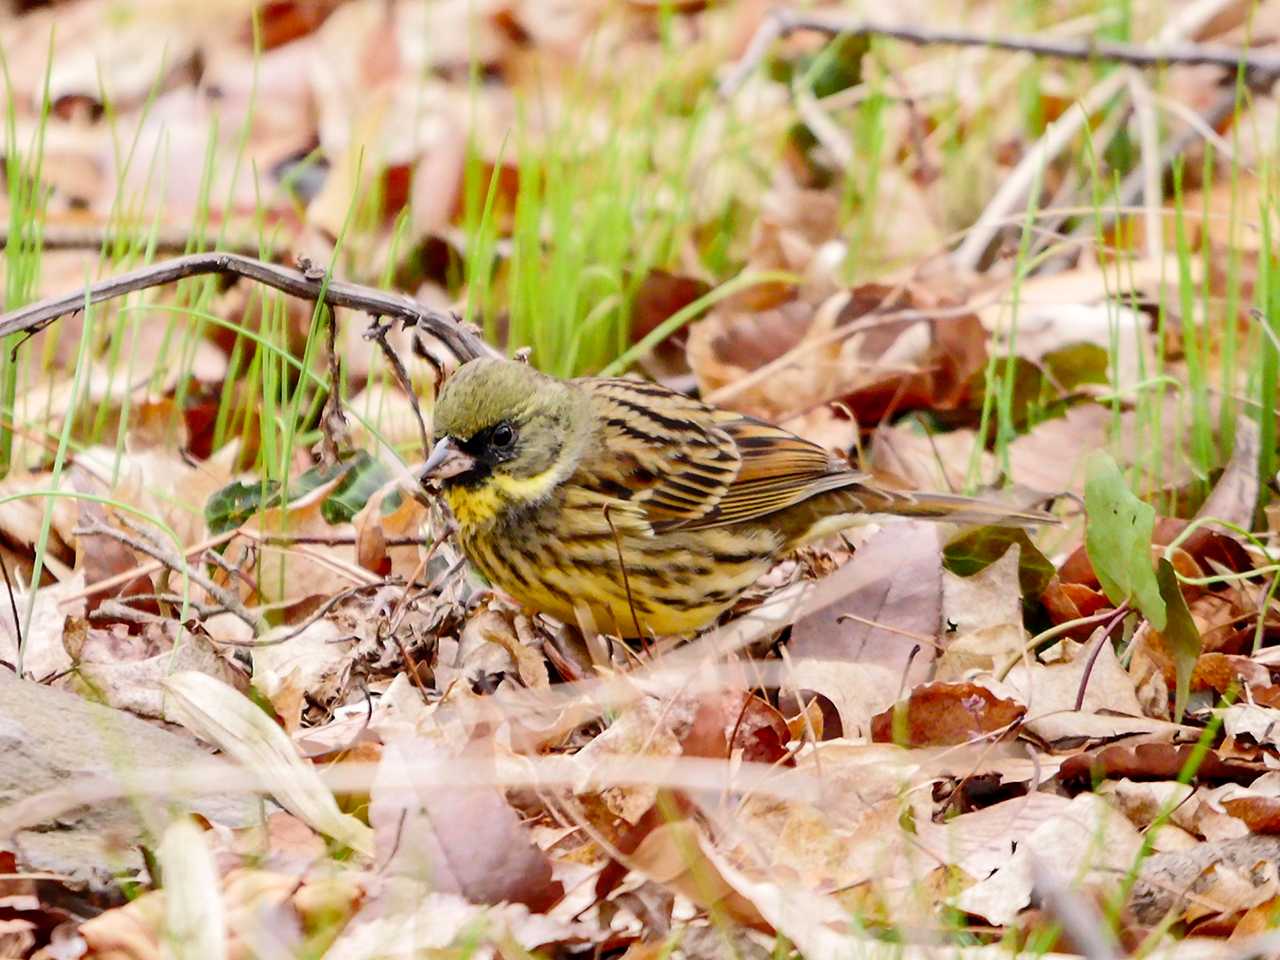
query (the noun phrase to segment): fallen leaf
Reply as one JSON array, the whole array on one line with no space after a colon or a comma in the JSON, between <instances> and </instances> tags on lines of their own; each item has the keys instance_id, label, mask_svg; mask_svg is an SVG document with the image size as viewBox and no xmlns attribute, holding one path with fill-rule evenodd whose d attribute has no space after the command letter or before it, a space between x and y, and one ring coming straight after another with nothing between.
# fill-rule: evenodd
<instances>
[{"instance_id":1,"label":"fallen leaf","mask_svg":"<svg viewBox=\"0 0 1280 960\"><path fill-rule=\"evenodd\" d=\"M1197 513L1195 519L1215 518L1245 529L1252 527L1260 490L1259 470L1260 437L1258 423L1249 417L1243 416L1236 421L1234 447L1226 468L1206 500Z\"/></svg>"},{"instance_id":2,"label":"fallen leaf","mask_svg":"<svg viewBox=\"0 0 1280 960\"><path fill-rule=\"evenodd\" d=\"M1111 643L1104 640L1092 667L1081 708L1076 710L1076 701L1088 666L1090 646L1079 646L1068 661L1047 664L1018 662L1006 677L1007 695L1015 697L1028 706L1025 727L1050 742L1080 738L1108 738L1127 733L1152 732L1178 728L1166 722L1145 717L1135 692L1134 681L1120 664Z\"/></svg>"},{"instance_id":3,"label":"fallen leaf","mask_svg":"<svg viewBox=\"0 0 1280 960\"><path fill-rule=\"evenodd\" d=\"M1217 711L1222 720L1224 731L1229 735L1236 738L1243 736L1249 737L1258 744L1275 747L1280 745L1280 709L1261 706L1249 703L1235 703Z\"/></svg>"},{"instance_id":4,"label":"fallen leaf","mask_svg":"<svg viewBox=\"0 0 1280 960\"><path fill-rule=\"evenodd\" d=\"M1026 706L997 696L987 689L972 683L929 683L915 687L908 698L872 719L872 740L879 742L892 742L911 747L960 744L997 731L1005 739L1016 734L1018 722L1026 712Z\"/></svg>"},{"instance_id":5,"label":"fallen leaf","mask_svg":"<svg viewBox=\"0 0 1280 960\"><path fill-rule=\"evenodd\" d=\"M820 694L831 702L839 715L843 737L847 739L870 738L873 716L890 706L896 699L901 682L901 675L883 666L836 660L821 660L809 658L795 663L786 675L788 689L799 696L808 690Z\"/></svg>"},{"instance_id":6,"label":"fallen leaf","mask_svg":"<svg viewBox=\"0 0 1280 960\"><path fill-rule=\"evenodd\" d=\"M960 576L947 569L943 574L943 600L944 648L934 676L940 680L964 679L974 671L991 671L1001 667L1022 651L1026 641L1022 610L1022 594L1019 575L1021 552L1019 544L1013 541L999 558L971 576Z\"/></svg>"},{"instance_id":7,"label":"fallen leaf","mask_svg":"<svg viewBox=\"0 0 1280 960\"><path fill-rule=\"evenodd\" d=\"M203 673L188 671L173 675L163 682L170 696L170 715L193 733L212 744L259 776L281 805L313 828L365 855L373 853L374 839L370 829L355 818L340 811L331 792L325 787L314 768L303 762L285 733L259 708L233 688Z\"/></svg>"},{"instance_id":8,"label":"fallen leaf","mask_svg":"<svg viewBox=\"0 0 1280 960\"><path fill-rule=\"evenodd\" d=\"M1262 834L1280 834L1280 798L1265 796L1247 796L1222 801L1222 805L1227 813L1244 821L1252 832Z\"/></svg>"},{"instance_id":9,"label":"fallen leaf","mask_svg":"<svg viewBox=\"0 0 1280 960\"><path fill-rule=\"evenodd\" d=\"M346 683L353 643L349 636L344 636L332 620L320 619L300 630L292 624L278 627L259 637L251 649L254 687L267 698L283 722L286 731L293 734L299 727L305 702L308 697L326 706L338 702L342 684Z\"/></svg>"},{"instance_id":10,"label":"fallen leaf","mask_svg":"<svg viewBox=\"0 0 1280 960\"><path fill-rule=\"evenodd\" d=\"M1014 542L1018 545L1018 578L1022 595L1029 599L1038 597L1045 591L1056 572L1054 566L1032 541L1024 529L1011 527L983 526L966 532L948 542L942 551L946 568L959 576L968 577L975 575L1003 556Z\"/></svg>"},{"instance_id":11,"label":"fallen leaf","mask_svg":"<svg viewBox=\"0 0 1280 960\"><path fill-rule=\"evenodd\" d=\"M1064 761L1058 772L1059 780L1074 788L1085 787L1101 779L1168 780L1180 778L1189 768L1190 761L1199 753L1193 745L1176 745L1164 742L1149 742L1133 745L1113 744L1094 751L1073 756ZM1202 782L1228 782L1248 784L1266 771L1265 765L1219 756L1213 749L1204 753L1194 767L1194 776Z\"/></svg>"},{"instance_id":12,"label":"fallen leaf","mask_svg":"<svg viewBox=\"0 0 1280 960\"><path fill-rule=\"evenodd\" d=\"M762 699L745 691L724 690L718 694L703 694L698 697L698 705L690 727L681 738L682 755L729 759L734 753L741 752L742 761L774 764L789 757L786 746L790 738L790 732L784 719L777 709Z\"/></svg>"},{"instance_id":13,"label":"fallen leaf","mask_svg":"<svg viewBox=\"0 0 1280 960\"><path fill-rule=\"evenodd\" d=\"M564 894L562 886L552 878L552 862L533 843L519 816L498 788L449 783L448 770L451 753L435 741L418 738L401 738L385 746L370 795L369 819L374 831L375 854L382 872L390 876L415 879L434 892L459 894L472 903L497 904L506 901L524 904L536 912L544 911Z\"/></svg>"},{"instance_id":14,"label":"fallen leaf","mask_svg":"<svg viewBox=\"0 0 1280 960\"><path fill-rule=\"evenodd\" d=\"M1039 824L993 873L951 898L950 903L958 909L981 916L993 924L1007 924L1032 900L1033 876L1031 860L1033 856L1066 886L1075 887L1079 883L1108 892L1117 888L1126 871L1132 867L1143 840L1126 818L1096 795L1085 793L1074 798L1067 807ZM1022 801L1006 801L1011 806Z\"/></svg>"},{"instance_id":15,"label":"fallen leaf","mask_svg":"<svg viewBox=\"0 0 1280 960\"><path fill-rule=\"evenodd\" d=\"M798 620L793 626L788 650L793 658L856 662L884 667L911 685L926 679L937 649L930 640L937 634L942 604L942 568L936 525L914 520L884 527L858 548L852 559L828 578L834 592L845 582L850 588L839 600ZM883 575L868 578L868 573L879 571Z\"/></svg>"}]
</instances>

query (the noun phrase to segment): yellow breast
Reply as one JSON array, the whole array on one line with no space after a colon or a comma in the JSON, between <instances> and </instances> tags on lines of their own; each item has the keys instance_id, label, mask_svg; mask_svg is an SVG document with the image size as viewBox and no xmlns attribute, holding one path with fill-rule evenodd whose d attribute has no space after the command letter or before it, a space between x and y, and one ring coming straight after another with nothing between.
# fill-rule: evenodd
<instances>
[{"instance_id":1,"label":"yellow breast","mask_svg":"<svg viewBox=\"0 0 1280 960\"><path fill-rule=\"evenodd\" d=\"M535 518L515 530L492 527L462 532L461 543L470 561L490 582L531 611L541 612L569 624L588 625L602 632L626 637L692 634L709 624L770 568L779 539L768 530L732 528L643 536L620 532L615 536L573 536L570 532L546 527Z\"/></svg>"}]
</instances>

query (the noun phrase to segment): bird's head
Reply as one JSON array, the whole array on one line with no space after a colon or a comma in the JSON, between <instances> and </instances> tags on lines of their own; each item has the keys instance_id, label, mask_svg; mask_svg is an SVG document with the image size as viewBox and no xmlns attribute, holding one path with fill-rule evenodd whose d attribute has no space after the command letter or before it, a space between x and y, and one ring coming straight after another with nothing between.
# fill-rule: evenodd
<instances>
[{"instance_id":1,"label":"bird's head","mask_svg":"<svg viewBox=\"0 0 1280 960\"><path fill-rule=\"evenodd\" d=\"M573 471L589 439L590 419L589 400L576 385L540 373L524 363L486 358L467 362L445 383L435 405L433 448L419 475L423 480L439 479L460 523L480 523L499 518L501 513L541 503Z\"/></svg>"}]
</instances>

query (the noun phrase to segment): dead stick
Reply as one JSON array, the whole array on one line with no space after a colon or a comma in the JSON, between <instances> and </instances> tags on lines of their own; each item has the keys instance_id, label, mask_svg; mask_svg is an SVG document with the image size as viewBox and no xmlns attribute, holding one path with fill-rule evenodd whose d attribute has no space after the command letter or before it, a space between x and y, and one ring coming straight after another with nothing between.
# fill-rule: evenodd
<instances>
[{"instance_id":1,"label":"dead stick","mask_svg":"<svg viewBox=\"0 0 1280 960\"><path fill-rule=\"evenodd\" d=\"M259 635L267 631L268 626L262 618L246 609L238 599L188 564L182 556L161 547L150 538L135 537L100 521L92 521L76 528L73 532L79 537L100 535L119 541L137 552L151 557L170 570L203 588L221 605L252 628Z\"/></svg>"},{"instance_id":2,"label":"dead stick","mask_svg":"<svg viewBox=\"0 0 1280 960\"><path fill-rule=\"evenodd\" d=\"M385 316L419 328L440 342L462 362L481 356L496 355L494 350L456 318L426 307L406 295L377 290L366 286L332 280L326 285L323 276L315 277L296 270L233 253L209 252L166 260L95 284L65 296L51 297L0 316L0 339L16 333L34 333L59 318L93 305L143 289L164 285L195 276L214 274L245 277L304 300L316 301L322 297L330 306L351 308L373 316Z\"/></svg>"},{"instance_id":3,"label":"dead stick","mask_svg":"<svg viewBox=\"0 0 1280 960\"><path fill-rule=\"evenodd\" d=\"M38 246L45 251L99 251L110 245L133 244L150 247L154 252L170 255L188 254L197 240L202 247L204 239L194 227L161 227L153 231L148 224L124 224L112 223L81 225L46 223L40 233ZM248 256L262 252L262 247L255 239L236 240L222 242L222 250ZM9 225L0 224L0 248L6 248L12 239ZM274 252L269 246L266 252Z\"/></svg>"},{"instance_id":4,"label":"dead stick","mask_svg":"<svg viewBox=\"0 0 1280 960\"><path fill-rule=\"evenodd\" d=\"M883 23L861 18L812 14L777 7L764 19L740 60L724 79L720 88L721 96L732 96L763 58L769 47L779 38L798 32L816 32L834 36L882 36L919 46L942 45L996 49L1064 60L1113 62L1148 68L1174 64L1215 66L1230 70L1242 68L1262 82L1280 75L1280 54L1226 46L1183 43L1169 44L1134 44L1096 40L1053 40L1030 36L1010 35L996 36L961 30L939 29Z\"/></svg>"}]
</instances>

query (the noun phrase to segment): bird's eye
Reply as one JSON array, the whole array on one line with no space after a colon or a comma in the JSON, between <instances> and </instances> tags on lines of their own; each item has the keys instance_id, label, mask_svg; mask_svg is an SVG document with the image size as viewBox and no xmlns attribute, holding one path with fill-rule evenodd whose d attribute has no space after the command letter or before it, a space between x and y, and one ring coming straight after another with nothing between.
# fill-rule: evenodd
<instances>
[{"instance_id":1,"label":"bird's eye","mask_svg":"<svg viewBox=\"0 0 1280 960\"><path fill-rule=\"evenodd\" d=\"M505 449L510 447L514 442L515 438L515 434L514 430L510 424L506 422L502 422L495 426L491 435L491 442L494 447L500 449Z\"/></svg>"}]
</instances>

